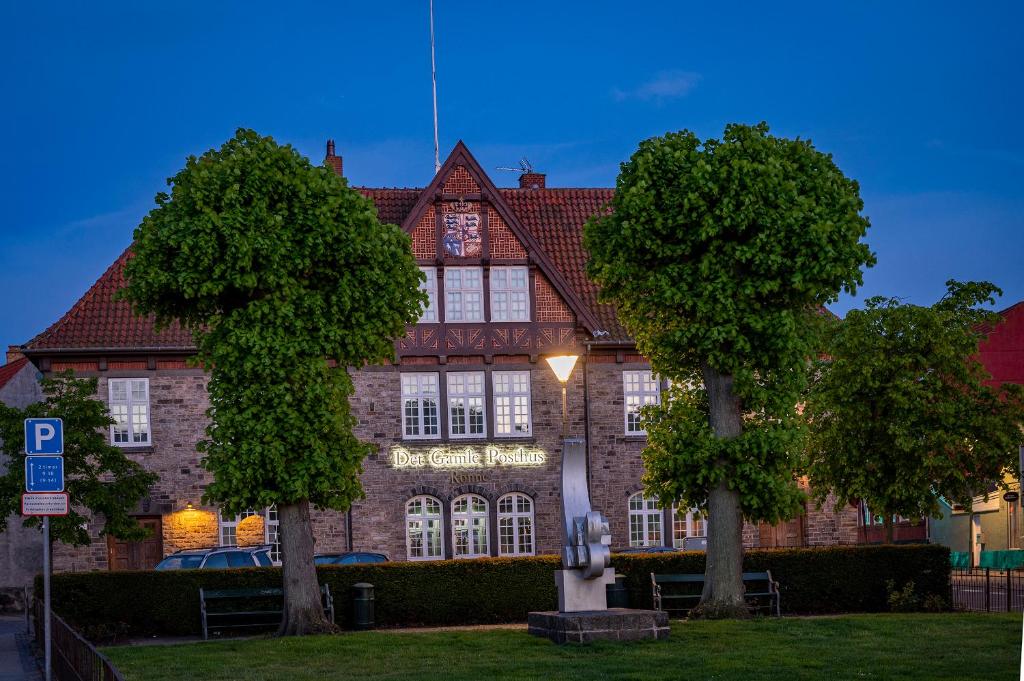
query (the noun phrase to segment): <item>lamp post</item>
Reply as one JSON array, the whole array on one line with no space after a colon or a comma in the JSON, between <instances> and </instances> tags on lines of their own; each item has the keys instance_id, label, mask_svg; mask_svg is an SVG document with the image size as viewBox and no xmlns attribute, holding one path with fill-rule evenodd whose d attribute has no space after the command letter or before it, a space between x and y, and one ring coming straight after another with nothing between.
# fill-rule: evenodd
<instances>
[{"instance_id":1,"label":"lamp post","mask_svg":"<svg viewBox=\"0 0 1024 681\"><path fill-rule=\"evenodd\" d=\"M567 408L567 382L578 359L578 355L561 355L548 357L546 359L550 367L560 382L562 387L562 435L563 441L567 436L568 421Z\"/></svg>"}]
</instances>

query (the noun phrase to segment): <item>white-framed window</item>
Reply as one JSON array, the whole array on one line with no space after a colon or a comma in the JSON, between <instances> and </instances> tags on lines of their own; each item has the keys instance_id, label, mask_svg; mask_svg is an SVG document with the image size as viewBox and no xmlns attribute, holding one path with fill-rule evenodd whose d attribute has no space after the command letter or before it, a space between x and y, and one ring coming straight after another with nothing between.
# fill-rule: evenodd
<instances>
[{"instance_id":1,"label":"white-framed window","mask_svg":"<svg viewBox=\"0 0 1024 681\"><path fill-rule=\"evenodd\" d=\"M446 374L449 424L449 434L452 438L481 437L486 435L485 412L485 379L484 372L450 372Z\"/></svg>"},{"instance_id":2,"label":"white-framed window","mask_svg":"<svg viewBox=\"0 0 1024 681\"><path fill-rule=\"evenodd\" d=\"M686 510L673 506L672 516L673 520L673 547L678 548L684 548L686 538L707 537L707 516L697 508L691 508Z\"/></svg>"},{"instance_id":3,"label":"white-framed window","mask_svg":"<svg viewBox=\"0 0 1024 681\"><path fill-rule=\"evenodd\" d=\"M108 407L114 423L110 427L111 444L118 446L145 446L151 444L149 392L148 388L149 382L147 378L108 379Z\"/></svg>"},{"instance_id":4,"label":"white-framed window","mask_svg":"<svg viewBox=\"0 0 1024 681\"><path fill-rule=\"evenodd\" d=\"M403 429L403 438L440 438L439 393L439 373L401 373Z\"/></svg>"},{"instance_id":5,"label":"white-framed window","mask_svg":"<svg viewBox=\"0 0 1024 681\"><path fill-rule=\"evenodd\" d=\"M659 403L660 396L658 382L650 370L645 371L623 371L625 433L642 435L646 432L641 423L640 409L644 406Z\"/></svg>"},{"instance_id":6,"label":"white-framed window","mask_svg":"<svg viewBox=\"0 0 1024 681\"><path fill-rule=\"evenodd\" d=\"M490 272L490 299L491 321L529 321L530 317L528 267L491 267Z\"/></svg>"},{"instance_id":7,"label":"white-framed window","mask_svg":"<svg viewBox=\"0 0 1024 681\"><path fill-rule=\"evenodd\" d=\"M510 372L496 371L492 373L494 401L495 437L523 437L528 436L532 433L530 371L516 371Z\"/></svg>"},{"instance_id":8,"label":"white-framed window","mask_svg":"<svg viewBox=\"0 0 1024 681\"><path fill-rule=\"evenodd\" d=\"M279 521L276 506L272 506L261 511L250 509L240 514L233 516L227 516L222 509L218 515L219 527L219 546L237 546L237 526L245 518L258 515L263 518L264 538L264 543L270 545L269 557L275 565L281 565L281 553L279 529Z\"/></svg>"},{"instance_id":9,"label":"white-framed window","mask_svg":"<svg viewBox=\"0 0 1024 681\"><path fill-rule=\"evenodd\" d=\"M435 267L419 267L420 271L425 275L427 281L420 283L420 290L428 294L428 301L421 313L420 322L438 322L437 307L437 271Z\"/></svg>"},{"instance_id":10,"label":"white-framed window","mask_svg":"<svg viewBox=\"0 0 1024 681\"><path fill-rule=\"evenodd\" d=\"M476 494L466 494L456 498L452 503L452 541L454 556L460 558L479 557L489 555L488 534L489 517L487 500Z\"/></svg>"},{"instance_id":11,"label":"white-framed window","mask_svg":"<svg viewBox=\"0 0 1024 681\"><path fill-rule=\"evenodd\" d=\"M442 559L444 554L442 539L443 523L441 502L432 496L418 496L409 500L406 505L406 524L407 558L411 560L429 560Z\"/></svg>"},{"instance_id":12,"label":"white-framed window","mask_svg":"<svg viewBox=\"0 0 1024 681\"><path fill-rule=\"evenodd\" d=\"M446 267L444 271L445 283L445 322L476 322L483 321L483 300L482 267Z\"/></svg>"},{"instance_id":13,"label":"white-framed window","mask_svg":"<svg viewBox=\"0 0 1024 681\"><path fill-rule=\"evenodd\" d=\"M662 533L663 516L661 508L656 497L644 497L642 491L630 496L628 505L629 523L629 547L649 547L662 545L663 531Z\"/></svg>"},{"instance_id":14,"label":"white-framed window","mask_svg":"<svg viewBox=\"0 0 1024 681\"><path fill-rule=\"evenodd\" d=\"M499 546L498 553L503 556L534 555L534 509L533 500L527 495L520 493L509 493L499 498L497 515L499 538Z\"/></svg>"}]
</instances>

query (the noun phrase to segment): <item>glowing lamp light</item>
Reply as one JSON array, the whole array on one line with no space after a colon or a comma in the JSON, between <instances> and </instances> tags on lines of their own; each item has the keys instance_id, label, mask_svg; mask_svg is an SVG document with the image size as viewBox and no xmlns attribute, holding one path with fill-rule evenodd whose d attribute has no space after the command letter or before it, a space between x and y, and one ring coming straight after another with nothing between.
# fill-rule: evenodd
<instances>
[{"instance_id":1,"label":"glowing lamp light","mask_svg":"<svg viewBox=\"0 0 1024 681\"><path fill-rule=\"evenodd\" d=\"M190 511L195 510L194 505L190 501L186 503L185 508L186 511Z\"/></svg>"},{"instance_id":2,"label":"glowing lamp light","mask_svg":"<svg viewBox=\"0 0 1024 681\"><path fill-rule=\"evenodd\" d=\"M578 359L578 356L572 355L555 356L547 357L546 360L560 382L565 384L568 380Z\"/></svg>"}]
</instances>

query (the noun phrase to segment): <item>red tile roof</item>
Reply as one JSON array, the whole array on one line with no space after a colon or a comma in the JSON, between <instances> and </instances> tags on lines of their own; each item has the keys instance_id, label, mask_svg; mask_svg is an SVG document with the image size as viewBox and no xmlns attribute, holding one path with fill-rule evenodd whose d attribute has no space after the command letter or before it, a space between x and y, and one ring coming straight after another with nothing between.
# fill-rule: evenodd
<instances>
[{"instance_id":1,"label":"red tile roof","mask_svg":"<svg viewBox=\"0 0 1024 681\"><path fill-rule=\"evenodd\" d=\"M614 195L612 189L501 189L501 194L524 226L534 237L562 275L608 333L599 337L599 341L628 340L628 336L616 318L613 307L597 303L597 290L585 275L586 255L582 246L582 228L588 218L602 209ZM26 344L27 350L190 349L194 347L189 333L176 324L158 333L151 317L135 317L127 302L114 300L114 293L125 284L122 267L132 255L129 247L62 318ZM355 188L375 202L381 221L400 225L412 210L423 190L414 188L366 188Z\"/></svg>"},{"instance_id":2,"label":"red tile roof","mask_svg":"<svg viewBox=\"0 0 1024 681\"><path fill-rule=\"evenodd\" d=\"M21 371L21 369L28 364L28 360L25 356L0 367L0 388L2 388Z\"/></svg>"}]
</instances>

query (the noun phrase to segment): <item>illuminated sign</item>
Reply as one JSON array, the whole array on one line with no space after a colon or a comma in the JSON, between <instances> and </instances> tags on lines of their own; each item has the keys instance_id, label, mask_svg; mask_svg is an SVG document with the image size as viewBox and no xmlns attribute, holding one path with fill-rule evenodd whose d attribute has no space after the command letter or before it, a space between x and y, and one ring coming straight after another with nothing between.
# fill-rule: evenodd
<instances>
[{"instance_id":1,"label":"illuminated sign","mask_svg":"<svg viewBox=\"0 0 1024 681\"><path fill-rule=\"evenodd\" d=\"M520 445L487 444L482 446L467 445L411 447L396 445L391 448L389 458L390 465L395 469L416 468L454 469L511 466L511 467L540 466L546 462L547 456L542 449Z\"/></svg>"}]
</instances>

